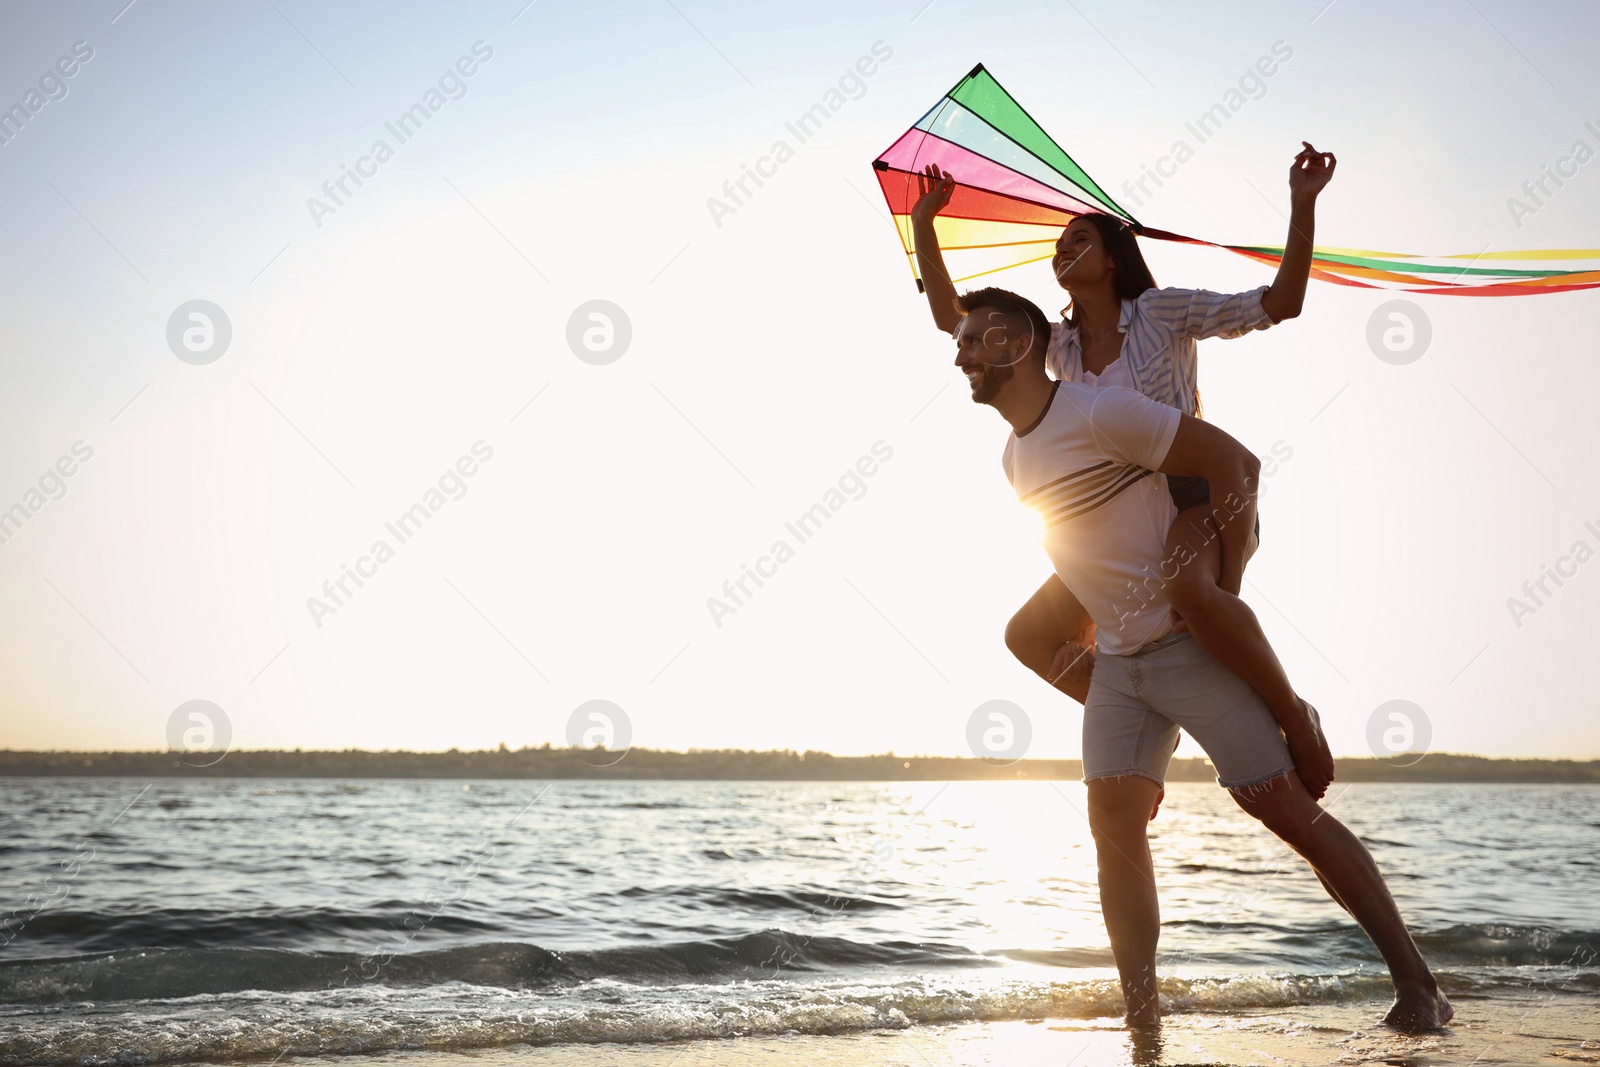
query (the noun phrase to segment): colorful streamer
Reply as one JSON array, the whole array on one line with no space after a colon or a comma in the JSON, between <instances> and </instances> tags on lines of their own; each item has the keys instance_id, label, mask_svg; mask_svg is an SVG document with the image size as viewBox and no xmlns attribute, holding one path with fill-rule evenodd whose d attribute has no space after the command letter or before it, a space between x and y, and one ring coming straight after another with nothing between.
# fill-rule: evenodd
<instances>
[{"instance_id":1,"label":"colorful streamer","mask_svg":"<svg viewBox=\"0 0 1600 1067\"><path fill-rule=\"evenodd\" d=\"M1282 260L1283 247L1220 244L1143 226L1109 196L979 64L872 164L914 273L917 268L910 213L920 194L919 173L932 162L958 182L949 205L936 219L934 226L952 282L959 283L1013 267L1051 259L1059 232L1077 215L1100 211L1126 219L1144 237L1220 248L1274 267ZM1314 250L1311 275L1326 281L1358 287L1447 295L1529 295L1600 287L1600 250L1523 250L1429 257L1378 251L1317 246Z\"/></svg>"}]
</instances>

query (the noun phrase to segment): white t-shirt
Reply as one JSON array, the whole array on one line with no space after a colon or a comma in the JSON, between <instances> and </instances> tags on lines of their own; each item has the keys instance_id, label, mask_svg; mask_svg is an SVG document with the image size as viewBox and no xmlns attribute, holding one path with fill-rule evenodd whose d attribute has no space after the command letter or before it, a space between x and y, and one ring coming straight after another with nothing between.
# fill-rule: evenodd
<instances>
[{"instance_id":1,"label":"white t-shirt","mask_svg":"<svg viewBox=\"0 0 1600 1067\"><path fill-rule=\"evenodd\" d=\"M1081 371L1081 380L1087 384L1099 387L1113 386L1132 389L1134 386L1128 370L1129 363L1119 356L1098 375L1085 371Z\"/></svg>"},{"instance_id":2,"label":"white t-shirt","mask_svg":"<svg viewBox=\"0 0 1600 1067\"><path fill-rule=\"evenodd\" d=\"M1155 471L1164 462L1183 414L1126 388L1057 381L1049 404L1035 425L1008 438L1001 462L1021 502L1041 513L1045 527L1045 548L1059 577L1085 607L1097 626L1097 649L1110 654L1129 654L1171 630L1170 607L1161 577L1166 538L1177 513L1163 475Z\"/></svg>"}]
</instances>

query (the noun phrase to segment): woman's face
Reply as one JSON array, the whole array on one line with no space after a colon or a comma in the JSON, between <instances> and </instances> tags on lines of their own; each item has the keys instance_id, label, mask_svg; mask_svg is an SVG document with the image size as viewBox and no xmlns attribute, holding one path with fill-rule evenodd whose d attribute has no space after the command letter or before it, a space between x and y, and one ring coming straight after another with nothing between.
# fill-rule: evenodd
<instances>
[{"instance_id":1,"label":"woman's face","mask_svg":"<svg viewBox=\"0 0 1600 1067\"><path fill-rule=\"evenodd\" d=\"M1085 288L1110 279L1113 266L1097 228L1085 219L1079 218L1069 224L1058 239L1052 265L1059 284L1067 290Z\"/></svg>"}]
</instances>

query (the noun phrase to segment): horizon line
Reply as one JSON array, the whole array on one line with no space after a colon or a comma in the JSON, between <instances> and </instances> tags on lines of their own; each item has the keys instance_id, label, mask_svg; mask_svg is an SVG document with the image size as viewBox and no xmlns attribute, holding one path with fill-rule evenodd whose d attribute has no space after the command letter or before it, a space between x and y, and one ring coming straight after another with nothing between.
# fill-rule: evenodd
<instances>
[{"instance_id":1,"label":"horizon line","mask_svg":"<svg viewBox=\"0 0 1600 1067\"><path fill-rule=\"evenodd\" d=\"M233 755L273 753L288 755L346 754L439 756L458 755L510 755L528 752L613 752L684 756L725 755L811 757L834 759L891 759L950 760L989 763L989 759L972 755L938 755L888 752L860 754L840 754L817 749L663 748L632 746L622 749L609 749L604 746L560 746L547 743L512 748L503 743L495 747L469 749L346 748L227 748ZM1425 758L1448 758L1511 762L1600 763L1600 757L1583 758L1547 756L1494 756L1477 753L1438 752L1424 750L1389 755L1333 756L1337 760L1350 760L1387 762L1398 757L1415 755L1419 762ZM80 756L123 755L185 755L187 751L173 748L105 749L36 749L0 747L0 755L15 756L33 755ZM1081 756L1024 756L1008 763L1081 761ZM1174 760L1210 763L1209 757L1203 756L1174 756Z\"/></svg>"}]
</instances>

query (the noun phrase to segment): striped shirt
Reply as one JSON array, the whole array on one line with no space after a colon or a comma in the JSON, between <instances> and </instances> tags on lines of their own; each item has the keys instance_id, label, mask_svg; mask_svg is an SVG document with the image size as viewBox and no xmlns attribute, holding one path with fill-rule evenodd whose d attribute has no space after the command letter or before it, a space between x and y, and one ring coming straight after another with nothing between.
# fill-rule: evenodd
<instances>
[{"instance_id":1,"label":"striped shirt","mask_svg":"<svg viewBox=\"0 0 1600 1067\"><path fill-rule=\"evenodd\" d=\"M1180 412L1124 388L1057 381L1050 402L1033 425L1009 435L1001 462L1021 502L1040 513L1045 526L1045 548L1059 577L1097 623L1097 648L1111 654L1127 654L1170 631L1170 610L1160 577L1168 531L1177 514L1163 475L1154 472L1164 462L1181 419Z\"/></svg>"},{"instance_id":2,"label":"striped shirt","mask_svg":"<svg viewBox=\"0 0 1600 1067\"><path fill-rule=\"evenodd\" d=\"M1152 399L1194 416L1197 381L1196 340L1211 337L1231 338L1276 324L1262 309L1261 300L1269 287L1265 285L1241 294L1220 294L1203 290L1160 288L1147 290L1137 298L1122 300L1118 329L1124 335L1120 356L1098 376L1084 374L1078 330L1064 322L1054 324L1047 352L1047 369L1056 380L1130 387Z\"/></svg>"}]
</instances>

